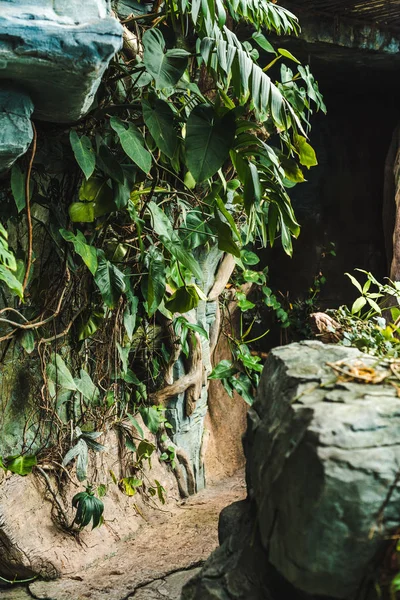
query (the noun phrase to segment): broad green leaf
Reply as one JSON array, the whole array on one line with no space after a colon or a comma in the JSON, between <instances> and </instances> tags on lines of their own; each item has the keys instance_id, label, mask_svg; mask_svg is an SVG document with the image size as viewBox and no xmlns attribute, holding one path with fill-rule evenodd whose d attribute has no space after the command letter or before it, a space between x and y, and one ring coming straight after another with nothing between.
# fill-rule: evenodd
<instances>
[{"instance_id":1,"label":"broad green leaf","mask_svg":"<svg viewBox=\"0 0 400 600\"><path fill-rule=\"evenodd\" d=\"M278 48L278 50L277 50L280 55L293 61L298 64L302 64L300 62L292 53L287 50L282 48Z\"/></svg>"},{"instance_id":2,"label":"broad green leaf","mask_svg":"<svg viewBox=\"0 0 400 600\"><path fill-rule=\"evenodd\" d=\"M218 240L218 248L223 251L231 254L240 259L240 250L237 245L233 239L232 231L231 228L218 217L216 217L210 221L210 226L217 232Z\"/></svg>"},{"instance_id":3,"label":"broad green leaf","mask_svg":"<svg viewBox=\"0 0 400 600\"><path fill-rule=\"evenodd\" d=\"M142 439L144 436L143 430L134 416L129 413L127 413L128 418L131 423L135 429L136 429Z\"/></svg>"},{"instance_id":4,"label":"broad green leaf","mask_svg":"<svg viewBox=\"0 0 400 600\"><path fill-rule=\"evenodd\" d=\"M240 396L244 399L247 404L252 405L254 401L253 387L251 381L244 373L240 373L238 377L233 377L229 380L232 386Z\"/></svg>"},{"instance_id":5,"label":"broad green leaf","mask_svg":"<svg viewBox=\"0 0 400 600\"><path fill-rule=\"evenodd\" d=\"M281 163L286 175L287 179L296 183L304 182L304 175L299 166L295 160L284 157L281 158Z\"/></svg>"},{"instance_id":6,"label":"broad green leaf","mask_svg":"<svg viewBox=\"0 0 400 600\"><path fill-rule=\"evenodd\" d=\"M0 265L0 280L4 281L8 288L20 298L23 299L23 290L21 282L17 279L13 273L3 265Z\"/></svg>"},{"instance_id":7,"label":"broad green leaf","mask_svg":"<svg viewBox=\"0 0 400 600\"><path fill-rule=\"evenodd\" d=\"M356 278L350 274L346 272L345 275L347 275L353 284L357 289L360 293L364 293L362 291L362 288L360 284Z\"/></svg>"},{"instance_id":8,"label":"broad green leaf","mask_svg":"<svg viewBox=\"0 0 400 600\"><path fill-rule=\"evenodd\" d=\"M21 344L25 351L29 354L31 354L35 348L35 338L34 334L32 330L27 330L22 333L21 340Z\"/></svg>"},{"instance_id":9,"label":"broad green leaf","mask_svg":"<svg viewBox=\"0 0 400 600\"><path fill-rule=\"evenodd\" d=\"M265 37L262 33L258 32L254 32L252 35L252 39L264 50L269 53L271 53L276 54L275 50L268 40Z\"/></svg>"},{"instance_id":10,"label":"broad green leaf","mask_svg":"<svg viewBox=\"0 0 400 600\"><path fill-rule=\"evenodd\" d=\"M74 222L93 222L95 218L102 216L111 212L117 210L114 200L112 189L109 187L106 179L99 177L92 177L88 180L84 181L79 191L79 198L83 202L76 202L71 204L69 208L70 219Z\"/></svg>"},{"instance_id":11,"label":"broad green leaf","mask_svg":"<svg viewBox=\"0 0 400 600\"><path fill-rule=\"evenodd\" d=\"M161 32L158 28L147 29L142 38L144 49L143 62L146 67L148 73L154 78L157 89L174 87L182 76L187 66L190 53L183 49L177 48L170 50L166 50L165 40Z\"/></svg>"},{"instance_id":12,"label":"broad green leaf","mask_svg":"<svg viewBox=\"0 0 400 600\"><path fill-rule=\"evenodd\" d=\"M104 252L98 250L98 267L94 278L104 301L107 306L112 309L115 308L121 295L125 290L125 286L124 275L118 268L105 258Z\"/></svg>"},{"instance_id":13,"label":"broad green leaf","mask_svg":"<svg viewBox=\"0 0 400 600\"><path fill-rule=\"evenodd\" d=\"M122 167L113 154L105 144L101 144L99 149L99 153L97 159L98 164L102 171L109 176L114 180L120 184L124 184L124 173Z\"/></svg>"},{"instance_id":14,"label":"broad green leaf","mask_svg":"<svg viewBox=\"0 0 400 600\"><path fill-rule=\"evenodd\" d=\"M165 263L163 255L155 246L151 246L149 250L149 270L147 290L147 294L148 312L149 316L154 314L161 302L164 296L166 286Z\"/></svg>"},{"instance_id":15,"label":"broad green leaf","mask_svg":"<svg viewBox=\"0 0 400 600\"><path fill-rule=\"evenodd\" d=\"M211 373L209 374L208 379L224 379L230 377L234 375L238 372L238 368L234 367L232 362L228 360L224 359L217 364L213 369Z\"/></svg>"},{"instance_id":16,"label":"broad green leaf","mask_svg":"<svg viewBox=\"0 0 400 600\"><path fill-rule=\"evenodd\" d=\"M161 422L162 412L160 411L154 406L146 407L148 406L143 406L139 408L139 412L142 418L145 425L153 434L157 434Z\"/></svg>"},{"instance_id":17,"label":"broad green leaf","mask_svg":"<svg viewBox=\"0 0 400 600\"><path fill-rule=\"evenodd\" d=\"M95 220L94 207L94 202L75 202L70 205L69 210L69 215L72 222L75 223L79 222L86 223L92 222Z\"/></svg>"},{"instance_id":18,"label":"broad green leaf","mask_svg":"<svg viewBox=\"0 0 400 600\"><path fill-rule=\"evenodd\" d=\"M76 384L70 371L66 365L62 357L58 354L53 354L50 361L47 365L47 375L50 380L61 387L68 390L75 391L77 390Z\"/></svg>"},{"instance_id":19,"label":"broad green leaf","mask_svg":"<svg viewBox=\"0 0 400 600\"><path fill-rule=\"evenodd\" d=\"M94 275L97 269L97 253L96 248L86 243L86 239L83 233L78 230L76 236L71 232L64 229L60 229L59 231L64 240L72 243L76 252L80 255L82 259L93 275Z\"/></svg>"},{"instance_id":20,"label":"broad green leaf","mask_svg":"<svg viewBox=\"0 0 400 600\"><path fill-rule=\"evenodd\" d=\"M77 389L87 400L91 401L97 401L99 398L99 391L93 382L89 374L84 369L80 369L80 378L75 378L74 381Z\"/></svg>"},{"instance_id":21,"label":"broad green leaf","mask_svg":"<svg viewBox=\"0 0 400 600\"><path fill-rule=\"evenodd\" d=\"M75 158L87 179L93 174L95 168L96 160L95 153L94 153L90 139L84 135L80 138L75 130L70 130L70 141Z\"/></svg>"},{"instance_id":22,"label":"broad green leaf","mask_svg":"<svg viewBox=\"0 0 400 600\"><path fill-rule=\"evenodd\" d=\"M253 252L242 248L241 253L241 258L242 262L246 265L251 266L258 264L260 262L260 258Z\"/></svg>"},{"instance_id":23,"label":"broad green leaf","mask_svg":"<svg viewBox=\"0 0 400 600\"><path fill-rule=\"evenodd\" d=\"M353 303L351 311L353 315L359 313L366 304L367 303L367 299L365 297L361 296Z\"/></svg>"},{"instance_id":24,"label":"broad green leaf","mask_svg":"<svg viewBox=\"0 0 400 600\"><path fill-rule=\"evenodd\" d=\"M189 311L197 307L200 299L197 291L194 286L188 285L184 287L179 288L175 291L167 302L165 302L165 307L173 313L177 312L180 313L184 313Z\"/></svg>"},{"instance_id":25,"label":"broad green leaf","mask_svg":"<svg viewBox=\"0 0 400 600\"><path fill-rule=\"evenodd\" d=\"M174 156L178 143L178 138L177 133L174 127L174 114L169 104L162 100L157 99L151 104L145 100L142 101L143 117L152 137L160 150L170 158Z\"/></svg>"},{"instance_id":26,"label":"broad green leaf","mask_svg":"<svg viewBox=\"0 0 400 600\"><path fill-rule=\"evenodd\" d=\"M124 312L123 320L126 333L128 337L129 341L132 341L133 333L135 329L136 324L136 320L138 308L139 299L134 296L130 301Z\"/></svg>"},{"instance_id":27,"label":"broad green leaf","mask_svg":"<svg viewBox=\"0 0 400 600\"><path fill-rule=\"evenodd\" d=\"M117 342L116 344L118 352L122 365L122 375L126 374L128 370L128 361L131 348L131 346L129 345L123 347Z\"/></svg>"},{"instance_id":28,"label":"broad green leaf","mask_svg":"<svg viewBox=\"0 0 400 600\"><path fill-rule=\"evenodd\" d=\"M118 135L123 149L129 158L143 171L147 174L150 171L152 163L152 159L151 155L144 146L144 140L142 135L138 128L133 123L129 123L127 129L124 122L120 119L116 117L111 117L110 122L111 127Z\"/></svg>"},{"instance_id":29,"label":"broad green leaf","mask_svg":"<svg viewBox=\"0 0 400 600\"><path fill-rule=\"evenodd\" d=\"M213 176L223 165L229 156L229 152L233 144L235 135L235 119L231 111L221 118L217 116L213 107L209 105L199 105L194 108L190 114L187 122L185 144L187 166L194 179L199 183Z\"/></svg>"},{"instance_id":30,"label":"broad green leaf","mask_svg":"<svg viewBox=\"0 0 400 600\"><path fill-rule=\"evenodd\" d=\"M23 173L18 164L14 164L11 171L11 188L14 199L18 212L18 213L25 208L26 203L25 190L25 181L26 177L25 173Z\"/></svg>"},{"instance_id":31,"label":"broad green leaf","mask_svg":"<svg viewBox=\"0 0 400 600\"><path fill-rule=\"evenodd\" d=\"M37 465L37 460L36 456L22 455L15 456L11 456L4 459L4 462L6 469L16 474L23 476L30 474L32 471L33 467Z\"/></svg>"},{"instance_id":32,"label":"broad green leaf","mask_svg":"<svg viewBox=\"0 0 400 600\"><path fill-rule=\"evenodd\" d=\"M128 496L132 496L136 494L137 488L142 486L143 485L143 481L142 480L131 477L126 477L121 479L121 485L122 483L124 493Z\"/></svg>"},{"instance_id":33,"label":"broad green leaf","mask_svg":"<svg viewBox=\"0 0 400 600\"><path fill-rule=\"evenodd\" d=\"M295 137L295 143L299 156L300 163L308 168L312 167L317 165L318 163L315 152L311 145L307 141L305 137L299 135Z\"/></svg>"},{"instance_id":34,"label":"broad green leaf","mask_svg":"<svg viewBox=\"0 0 400 600\"><path fill-rule=\"evenodd\" d=\"M153 227L156 233L159 235L162 242L166 249L181 263L190 270L197 279L202 280L203 278L203 274L199 265L191 253L185 249L177 233L173 228L172 225L167 216L159 206L152 201L150 201L147 206L153 218Z\"/></svg>"},{"instance_id":35,"label":"broad green leaf","mask_svg":"<svg viewBox=\"0 0 400 600\"><path fill-rule=\"evenodd\" d=\"M81 341L90 337L95 333L100 326L104 319L103 313L98 311L92 311L94 312L85 313L79 322L78 329L78 340Z\"/></svg>"}]
</instances>

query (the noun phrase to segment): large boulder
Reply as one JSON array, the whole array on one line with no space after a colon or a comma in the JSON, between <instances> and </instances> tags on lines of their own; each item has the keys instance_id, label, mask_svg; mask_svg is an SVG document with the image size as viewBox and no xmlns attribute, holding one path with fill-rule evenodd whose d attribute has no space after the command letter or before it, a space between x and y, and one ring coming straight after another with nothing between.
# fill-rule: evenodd
<instances>
[{"instance_id":1,"label":"large boulder","mask_svg":"<svg viewBox=\"0 0 400 600\"><path fill-rule=\"evenodd\" d=\"M277 598L274 572L278 573L302 594L338 598L355 598L361 584L393 531L400 524L400 402L397 388L385 379L379 383L369 383L383 378L388 366L351 348L324 345L319 342L304 342L275 349L270 353L263 372L255 403L250 412L245 444L249 504L252 508L253 530L258 530L263 568L270 578L272 597ZM236 547L235 561L244 561L242 549L233 528L226 524L226 516L222 529L230 534L221 549ZM232 594L221 582L219 596L205 593L200 598L249 598L244 590ZM183 598L194 599L207 574L205 570L197 578L197 584L188 586ZM219 552L219 572L229 571L231 565L223 562ZM350 367L361 376L358 380L343 375ZM252 552L260 565L260 550L246 548L245 556ZM253 598L268 597L259 589L253 592Z\"/></svg>"}]
</instances>

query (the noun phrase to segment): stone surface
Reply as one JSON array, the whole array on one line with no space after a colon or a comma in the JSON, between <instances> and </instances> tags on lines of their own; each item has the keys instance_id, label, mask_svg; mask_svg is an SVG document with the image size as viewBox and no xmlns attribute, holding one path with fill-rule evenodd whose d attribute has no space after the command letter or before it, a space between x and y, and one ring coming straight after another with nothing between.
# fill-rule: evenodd
<instances>
[{"instance_id":1,"label":"stone surface","mask_svg":"<svg viewBox=\"0 0 400 600\"><path fill-rule=\"evenodd\" d=\"M239 472L235 477L222 481L179 504L170 503L161 510L153 510L149 520L149 508L145 515L147 521L142 520L142 526L132 535L121 539L107 556L89 563L83 568L77 567L57 581L37 581L28 585L32 596L38 600L83 600L87 598L91 600L125 600L129 598L147 600L146 596L139 595L148 586L149 600L155 600L153 592L168 592L171 596L164 596L165 600L175 600L180 585L188 570L202 565L218 544L217 533L218 514L227 504L243 499L245 492L243 472ZM90 533L82 552L88 552L97 543ZM114 527L114 522L109 522L110 527ZM177 572L186 571L178 576Z\"/></svg>"},{"instance_id":2,"label":"stone surface","mask_svg":"<svg viewBox=\"0 0 400 600\"><path fill-rule=\"evenodd\" d=\"M52 579L67 573L84 570L88 565L114 552L121 541L129 539L137 533L145 522L151 521L155 513L154 508L160 509L160 503L152 503L139 493L130 497L122 493L112 479L110 470L117 479L136 475L132 470L132 453L121 451L116 432L111 430L102 441L108 449L100 453L90 452L90 464L87 478L95 488L101 484L106 485L106 494L103 499L104 505L104 525L93 530L86 528L77 537L61 529L56 519L57 511L49 487L56 493L68 523L72 523L74 516L71 499L79 491L83 491L84 485L77 482L74 468L70 469L70 479L64 480L62 495L57 492L57 483L51 472L51 463L46 471L49 483L40 472L24 477L14 475L2 476L0 483L0 575L11 580L37 576ZM176 481L172 473L154 455L151 470L145 467L146 482L157 479L166 490L167 498L166 509L174 506L179 498ZM145 429L146 438L154 442L154 436Z\"/></svg>"},{"instance_id":3,"label":"stone surface","mask_svg":"<svg viewBox=\"0 0 400 600\"><path fill-rule=\"evenodd\" d=\"M400 401L395 388L387 383L375 384L340 380L328 363L343 361L342 365L365 365L380 371L385 369L375 358L359 353L356 349L324 345L319 342L304 342L274 349L269 355L262 376L255 403L249 412L245 446L247 469L248 502L235 504L224 510L220 519L220 540L222 544L195 579L184 588L183 600L224 600L248 598L323 597L354 599L366 575L370 573L393 531L398 528L400 520ZM242 583L236 573L244 574Z\"/></svg>"},{"instance_id":4,"label":"stone surface","mask_svg":"<svg viewBox=\"0 0 400 600\"><path fill-rule=\"evenodd\" d=\"M183 586L200 571L200 567L189 569L170 574L163 578L155 581L138 589L130 598L134 600L180 600Z\"/></svg>"},{"instance_id":5,"label":"stone surface","mask_svg":"<svg viewBox=\"0 0 400 600\"><path fill-rule=\"evenodd\" d=\"M33 111L33 103L28 95L16 88L6 87L0 90L0 173L9 169L16 160L27 151L32 140L33 134L30 118Z\"/></svg>"},{"instance_id":6,"label":"stone surface","mask_svg":"<svg viewBox=\"0 0 400 600\"><path fill-rule=\"evenodd\" d=\"M110 60L122 45L122 29L117 20L110 16L108 3L104 0L72 0L68 2L54 0L1 0L0 5L0 79L14 82L26 91L35 106L35 118L57 122L71 122L77 120L89 110L102 76Z\"/></svg>"},{"instance_id":7,"label":"stone surface","mask_svg":"<svg viewBox=\"0 0 400 600\"><path fill-rule=\"evenodd\" d=\"M360 354L356 349L323 345L319 342L306 342L275 349L270 355L263 373L255 404L250 412L246 451L249 494L257 505L261 539L265 549L269 548L269 560L294 586L308 593L342 598L353 597L369 565L384 544L384 540L400 521L400 485L398 481L400 454L400 404L394 387L388 384L376 385L336 381L335 372L326 364L341 360L353 363L358 360L370 365L376 364L376 359Z\"/></svg>"}]
</instances>

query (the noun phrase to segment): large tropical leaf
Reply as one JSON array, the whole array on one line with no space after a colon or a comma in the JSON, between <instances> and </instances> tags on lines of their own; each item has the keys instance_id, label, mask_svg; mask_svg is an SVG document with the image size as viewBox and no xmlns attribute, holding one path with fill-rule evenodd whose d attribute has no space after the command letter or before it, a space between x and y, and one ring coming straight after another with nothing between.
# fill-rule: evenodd
<instances>
[{"instance_id":1,"label":"large tropical leaf","mask_svg":"<svg viewBox=\"0 0 400 600\"><path fill-rule=\"evenodd\" d=\"M125 286L124 275L118 268L105 258L104 252L98 250L98 267L94 278L104 301L107 306L112 309L115 307L121 295L125 290Z\"/></svg>"},{"instance_id":2,"label":"large tropical leaf","mask_svg":"<svg viewBox=\"0 0 400 600\"><path fill-rule=\"evenodd\" d=\"M116 117L111 117L110 122L111 126L118 135L123 149L127 155L140 169L146 173L150 172L152 161L151 155L144 146L144 139L138 128L132 123L126 124L120 119Z\"/></svg>"},{"instance_id":3,"label":"large tropical leaf","mask_svg":"<svg viewBox=\"0 0 400 600\"><path fill-rule=\"evenodd\" d=\"M166 154L170 159L174 155L177 147L178 141L177 133L174 127L174 114L169 104L162 100L157 99L151 104L145 100L142 101L143 116L146 124L153 138L160 150Z\"/></svg>"},{"instance_id":4,"label":"large tropical leaf","mask_svg":"<svg viewBox=\"0 0 400 600\"><path fill-rule=\"evenodd\" d=\"M144 54L143 61L149 74L154 78L156 86L159 89L175 86L183 74L187 66L190 53L183 49L177 48L166 50L166 46L164 38L160 30L153 28L146 31L143 36Z\"/></svg>"},{"instance_id":5,"label":"large tropical leaf","mask_svg":"<svg viewBox=\"0 0 400 600\"><path fill-rule=\"evenodd\" d=\"M201 182L211 177L220 169L227 158L235 137L235 120L231 111L221 118L216 115L214 108L210 105L197 105L190 114L187 125L185 144L187 166L192 175L197 182Z\"/></svg>"},{"instance_id":6,"label":"large tropical leaf","mask_svg":"<svg viewBox=\"0 0 400 600\"><path fill-rule=\"evenodd\" d=\"M190 252L184 248L183 244L168 218L161 208L151 200L147 206L153 218L153 226L155 231L160 237L163 244L170 253L173 256L181 263L190 270L192 274L200 280L203 280L203 273L198 263Z\"/></svg>"},{"instance_id":7,"label":"large tropical leaf","mask_svg":"<svg viewBox=\"0 0 400 600\"><path fill-rule=\"evenodd\" d=\"M94 153L90 139L85 135L80 138L75 130L70 130L70 141L75 158L87 179L93 174L95 168L96 160L95 153Z\"/></svg>"},{"instance_id":8,"label":"large tropical leaf","mask_svg":"<svg viewBox=\"0 0 400 600\"><path fill-rule=\"evenodd\" d=\"M162 301L165 291L166 286L165 271L165 263L163 255L155 246L151 246L149 250L149 271L147 291L148 314L151 316L156 310Z\"/></svg>"},{"instance_id":9,"label":"large tropical leaf","mask_svg":"<svg viewBox=\"0 0 400 600\"><path fill-rule=\"evenodd\" d=\"M96 248L86 243L86 239L82 232L78 230L76 236L71 232L64 229L60 229L59 231L62 237L67 241L72 243L74 247L75 252L80 255L82 259L93 275L94 275L97 269L97 255Z\"/></svg>"}]
</instances>

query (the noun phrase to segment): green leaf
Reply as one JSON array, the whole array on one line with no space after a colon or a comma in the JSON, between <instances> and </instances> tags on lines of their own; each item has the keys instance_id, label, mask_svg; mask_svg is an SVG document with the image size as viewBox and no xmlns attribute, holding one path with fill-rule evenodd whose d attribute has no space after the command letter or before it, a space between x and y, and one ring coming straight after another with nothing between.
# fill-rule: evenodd
<instances>
[{"instance_id":1,"label":"green leaf","mask_svg":"<svg viewBox=\"0 0 400 600\"><path fill-rule=\"evenodd\" d=\"M136 320L138 308L139 299L134 296L130 301L129 305L125 308L123 320L126 333L128 337L129 341L132 341L133 333L135 329L136 324Z\"/></svg>"},{"instance_id":2,"label":"green leaf","mask_svg":"<svg viewBox=\"0 0 400 600\"><path fill-rule=\"evenodd\" d=\"M21 282L17 279L13 273L3 265L0 265L0 280L4 281L8 288L20 298L23 299L23 290Z\"/></svg>"},{"instance_id":3,"label":"green leaf","mask_svg":"<svg viewBox=\"0 0 400 600\"><path fill-rule=\"evenodd\" d=\"M366 304L367 303L367 299L365 297L361 296L353 303L351 311L353 315L359 313Z\"/></svg>"},{"instance_id":4,"label":"green leaf","mask_svg":"<svg viewBox=\"0 0 400 600\"><path fill-rule=\"evenodd\" d=\"M166 215L160 207L152 201L150 201L147 206L153 218L153 227L155 231L160 237L163 244L170 253L174 257L187 268L188 268L197 279L202 280L203 278L203 273L198 263L190 252L185 249L177 233L173 228L171 223Z\"/></svg>"},{"instance_id":5,"label":"green leaf","mask_svg":"<svg viewBox=\"0 0 400 600\"><path fill-rule=\"evenodd\" d=\"M149 270L147 290L147 294L148 312L149 316L154 314L161 302L164 296L166 286L165 263L163 255L155 246L151 246L148 253L149 263Z\"/></svg>"},{"instance_id":6,"label":"green leaf","mask_svg":"<svg viewBox=\"0 0 400 600\"><path fill-rule=\"evenodd\" d=\"M35 348L35 337L33 331L29 330L27 330L22 333L21 340L21 344L25 351L29 354L31 354Z\"/></svg>"},{"instance_id":7,"label":"green leaf","mask_svg":"<svg viewBox=\"0 0 400 600\"><path fill-rule=\"evenodd\" d=\"M142 38L144 49L143 62L146 67L148 73L154 78L156 86L159 89L171 87L175 86L182 76L187 67L188 59L190 53L183 49L177 48L166 50L165 40L161 32L158 28L147 29Z\"/></svg>"},{"instance_id":8,"label":"green leaf","mask_svg":"<svg viewBox=\"0 0 400 600\"><path fill-rule=\"evenodd\" d=\"M158 410L155 406L148 407L144 406L139 408L139 412L142 418L144 423L151 433L155 434L158 432L161 422L162 412Z\"/></svg>"},{"instance_id":9,"label":"green leaf","mask_svg":"<svg viewBox=\"0 0 400 600\"><path fill-rule=\"evenodd\" d=\"M283 157L281 159L281 164L285 172L286 177L291 181L298 183L304 182L304 175L299 166L295 160Z\"/></svg>"},{"instance_id":10,"label":"green leaf","mask_svg":"<svg viewBox=\"0 0 400 600\"><path fill-rule=\"evenodd\" d=\"M120 164L109 149L105 144L101 144L99 150L99 154L97 160L99 166L103 172L109 176L115 181L120 184L124 184L124 173L122 168Z\"/></svg>"},{"instance_id":11,"label":"green leaf","mask_svg":"<svg viewBox=\"0 0 400 600\"><path fill-rule=\"evenodd\" d=\"M175 291L167 302L165 302L165 306L168 310L172 312L184 313L189 311L197 307L200 299L199 295L195 287L191 285L187 285L187 286L179 288Z\"/></svg>"},{"instance_id":12,"label":"green leaf","mask_svg":"<svg viewBox=\"0 0 400 600\"><path fill-rule=\"evenodd\" d=\"M213 176L223 165L229 156L229 152L233 144L235 135L235 121L232 110L220 119L216 114L213 107L208 105L199 105L194 108L190 114L187 122L185 144L187 166L194 179L199 183Z\"/></svg>"},{"instance_id":13,"label":"green leaf","mask_svg":"<svg viewBox=\"0 0 400 600\"><path fill-rule=\"evenodd\" d=\"M75 130L70 130L70 141L75 158L87 179L93 174L95 167L96 159L90 139L85 135L80 138Z\"/></svg>"},{"instance_id":14,"label":"green leaf","mask_svg":"<svg viewBox=\"0 0 400 600\"><path fill-rule=\"evenodd\" d=\"M97 269L97 253L96 248L86 243L86 239L82 232L78 230L76 236L71 232L64 229L60 229L59 231L64 240L72 243L76 252L77 252L91 272L94 275Z\"/></svg>"},{"instance_id":15,"label":"green leaf","mask_svg":"<svg viewBox=\"0 0 400 600\"><path fill-rule=\"evenodd\" d=\"M241 259L244 265L251 266L258 264L260 261L259 257L253 252L250 251L242 248L241 253Z\"/></svg>"},{"instance_id":16,"label":"green leaf","mask_svg":"<svg viewBox=\"0 0 400 600\"><path fill-rule=\"evenodd\" d=\"M224 379L230 377L234 375L238 372L238 368L234 367L231 361L224 359L217 364L213 369L211 373L209 374L208 379Z\"/></svg>"},{"instance_id":17,"label":"green leaf","mask_svg":"<svg viewBox=\"0 0 400 600\"><path fill-rule=\"evenodd\" d=\"M350 274L346 272L345 275L347 275L350 279L353 284L357 289L360 293L364 293L362 292L362 288L360 284L356 278Z\"/></svg>"},{"instance_id":18,"label":"green leaf","mask_svg":"<svg viewBox=\"0 0 400 600\"><path fill-rule=\"evenodd\" d=\"M100 395L99 391L93 382L89 374L84 369L80 369L80 378L75 378L74 381L77 389L85 398L91 402L97 401Z\"/></svg>"},{"instance_id":19,"label":"green leaf","mask_svg":"<svg viewBox=\"0 0 400 600\"><path fill-rule=\"evenodd\" d=\"M136 429L142 439L144 436L143 430L140 426L137 420L129 413L127 413L128 418L131 423L135 429Z\"/></svg>"},{"instance_id":20,"label":"green leaf","mask_svg":"<svg viewBox=\"0 0 400 600\"><path fill-rule=\"evenodd\" d=\"M300 62L292 53L287 50L282 48L278 48L278 50L277 50L280 55L293 61L298 64L302 64Z\"/></svg>"},{"instance_id":21,"label":"green leaf","mask_svg":"<svg viewBox=\"0 0 400 600\"><path fill-rule=\"evenodd\" d=\"M254 32L252 35L252 39L264 50L269 53L271 53L276 54L275 50L268 40L265 37L262 33L258 32Z\"/></svg>"},{"instance_id":22,"label":"green leaf","mask_svg":"<svg viewBox=\"0 0 400 600\"><path fill-rule=\"evenodd\" d=\"M218 248L223 251L231 254L240 259L240 250L235 242L234 242L231 228L225 223L217 216L209 222L210 226L216 230L218 238Z\"/></svg>"},{"instance_id":23,"label":"green leaf","mask_svg":"<svg viewBox=\"0 0 400 600\"><path fill-rule=\"evenodd\" d=\"M11 171L11 188L14 200L19 214L25 207L26 203L25 190L25 181L26 177L25 173L23 173L18 164L14 164Z\"/></svg>"},{"instance_id":24,"label":"green leaf","mask_svg":"<svg viewBox=\"0 0 400 600\"><path fill-rule=\"evenodd\" d=\"M22 455L18 455L16 456L11 456L4 459L4 464L7 470L11 471L13 473L23 476L30 474L32 472L32 468L37 465L37 460L36 456Z\"/></svg>"},{"instance_id":25,"label":"green leaf","mask_svg":"<svg viewBox=\"0 0 400 600\"><path fill-rule=\"evenodd\" d=\"M118 268L105 258L103 251L98 251L98 267L94 278L104 301L107 306L112 309L115 308L121 295L125 290L125 286L124 275Z\"/></svg>"},{"instance_id":26,"label":"green leaf","mask_svg":"<svg viewBox=\"0 0 400 600\"><path fill-rule=\"evenodd\" d=\"M140 487L144 484L142 480L131 477L126 477L121 479L121 485L122 483L124 493L128 496L133 496L136 492L138 487Z\"/></svg>"},{"instance_id":27,"label":"green leaf","mask_svg":"<svg viewBox=\"0 0 400 600\"><path fill-rule=\"evenodd\" d=\"M253 387L251 381L244 373L240 373L238 377L239 378L233 377L229 380L232 386L240 396L244 399L246 403L252 406L254 400Z\"/></svg>"},{"instance_id":28,"label":"green leaf","mask_svg":"<svg viewBox=\"0 0 400 600\"><path fill-rule=\"evenodd\" d=\"M58 354L53 354L50 361L47 366L47 375L50 380L61 387L68 390L75 391L77 390L76 384L72 375L70 371L66 365L62 357Z\"/></svg>"},{"instance_id":29,"label":"green leaf","mask_svg":"<svg viewBox=\"0 0 400 600\"><path fill-rule=\"evenodd\" d=\"M299 135L295 137L295 145L298 152L299 156L300 163L308 168L318 165L318 163L314 149L312 147L307 141L305 137Z\"/></svg>"},{"instance_id":30,"label":"green leaf","mask_svg":"<svg viewBox=\"0 0 400 600\"><path fill-rule=\"evenodd\" d=\"M143 171L147 174L150 171L152 163L152 159L151 155L144 146L144 140L142 135L138 128L133 123L129 123L127 129L125 123L120 119L116 117L111 117L110 122L111 127L118 135L123 149L129 158Z\"/></svg>"},{"instance_id":31,"label":"green leaf","mask_svg":"<svg viewBox=\"0 0 400 600\"><path fill-rule=\"evenodd\" d=\"M142 100L143 118L158 148L165 154L172 159L175 153L178 143L178 138L177 133L174 127L174 114L169 104L162 100L157 99L151 104L145 100Z\"/></svg>"},{"instance_id":32,"label":"green leaf","mask_svg":"<svg viewBox=\"0 0 400 600\"><path fill-rule=\"evenodd\" d=\"M93 222L95 218L102 216L111 212L117 210L113 195L112 189L109 187L106 179L99 177L92 177L88 180L84 181L79 191L79 198L83 202L76 202L71 204L69 208L69 213L70 217L73 222Z\"/></svg>"}]
</instances>

